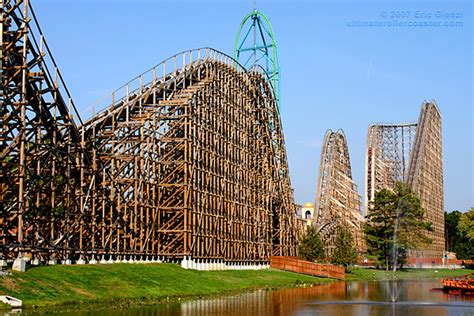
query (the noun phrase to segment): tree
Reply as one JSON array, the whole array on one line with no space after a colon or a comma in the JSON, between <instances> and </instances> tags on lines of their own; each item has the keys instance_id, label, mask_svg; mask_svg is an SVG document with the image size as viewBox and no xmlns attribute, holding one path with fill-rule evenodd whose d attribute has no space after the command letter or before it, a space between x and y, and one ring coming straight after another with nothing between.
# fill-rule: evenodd
<instances>
[{"instance_id":1,"label":"tree","mask_svg":"<svg viewBox=\"0 0 474 316\"><path fill-rule=\"evenodd\" d=\"M388 270L389 264L390 251L394 232L394 223L393 216L396 203L394 194L386 188L376 192L375 198L370 207L369 212L366 217L366 222L364 225L364 231L367 244L367 250L368 254L373 256L380 261L381 260L385 259L385 265Z\"/></svg>"},{"instance_id":2,"label":"tree","mask_svg":"<svg viewBox=\"0 0 474 316\"><path fill-rule=\"evenodd\" d=\"M454 249L456 253L458 259L474 259L474 247L472 246L474 243L474 208L471 208L470 210L463 214L459 217L458 230L459 239Z\"/></svg>"},{"instance_id":3,"label":"tree","mask_svg":"<svg viewBox=\"0 0 474 316\"><path fill-rule=\"evenodd\" d=\"M336 240L335 245L335 250L331 259L331 262L335 264L343 265L348 272L351 265L357 263L358 257L358 253L354 245L354 239L352 234L350 230L344 225L340 225L337 230Z\"/></svg>"},{"instance_id":4,"label":"tree","mask_svg":"<svg viewBox=\"0 0 474 316\"><path fill-rule=\"evenodd\" d=\"M470 242L474 242L474 208L471 208L470 210L460 216L459 221L458 227L459 233L468 238Z\"/></svg>"},{"instance_id":5,"label":"tree","mask_svg":"<svg viewBox=\"0 0 474 316\"><path fill-rule=\"evenodd\" d=\"M300 243L299 248L299 256L309 261L314 261L318 259L324 259L324 249L323 244L315 227L309 226L303 238Z\"/></svg>"},{"instance_id":6,"label":"tree","mask_svg":"<svg viewBox=\"0 0 474 316\"><path fill-rule=\"evenodd\" d=\"M459 243L461 239L461 235L459 233L458 229L459 219L462 213L456 210L449 213L445 212L445 232L446 250L449 251L456 252L455 248Z\"/></svg>"},{"instance_id":7,"label":"tree","mask_svg":"<svg viewBox=\"0 0 474 316\"><path fill-rule=\"evenodd\" d=\"M388 271L391 266L395 271L398 264L403 264L408 249L417 249L431 243L431 239L426 236L426 232L432 230L432 224L424 219L424 211L419 200L404 183L397 183L394 190L382 189L376 193L373 203L371 203L364 227L364 231L367 242L368 250L369 255L375 256L386 269Z\"/></svg>"},{"instance_id":8,"label":"tree","mask_svg":"<svg viewBox=\"0 0 474 316\"><path fill-rule=\"evenodd\" d=\"M474 208L472 208L464 214L457 210L449 213L445 213L445 227L446 247L447 251L455 252L458 259L470 259L474 258L474 248L472 245L474 242L473 236L474 224L473 225L474 217Z\"/></svg>"}]
</instances>

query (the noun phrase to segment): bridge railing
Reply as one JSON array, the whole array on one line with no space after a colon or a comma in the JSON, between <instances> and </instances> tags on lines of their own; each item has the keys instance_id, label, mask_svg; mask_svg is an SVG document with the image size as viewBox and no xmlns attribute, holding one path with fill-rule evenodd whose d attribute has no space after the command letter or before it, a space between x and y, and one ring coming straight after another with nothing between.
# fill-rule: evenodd
<instances>
[{"instance_id":1,"label":"bridge railing","mask_svg":"<svg viewBox=\"0 0 474 316\"><path fill-rule=\"evenodd\" d=\"M240 72L246 72L246 69L239 64L231 57L221 52L209 47L194 49L181 52L170 57L130 80L109 94L92 105L90 109L92 112L92 116L96 118L106 114L109 108L127 99L130 95L139 94L143 89L154 83L164 82L173 77L177 77L182 73L190 66L198 67L202 64L209 61L217 61L225 64L228 66L233 67Z\"/></svg>"}]
</instances>

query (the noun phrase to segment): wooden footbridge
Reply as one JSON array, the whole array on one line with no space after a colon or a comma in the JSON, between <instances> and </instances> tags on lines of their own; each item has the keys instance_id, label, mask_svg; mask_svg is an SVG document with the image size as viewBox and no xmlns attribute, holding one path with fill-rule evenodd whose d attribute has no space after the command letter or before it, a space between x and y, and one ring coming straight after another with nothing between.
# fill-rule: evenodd
<instances>
[{"instance_id":1,"label":"wooden footbridge","mask_svg":"<svg viewBox=\"0 0 474 316\"><path fill-rule=\"evenodd\" d=\"M275 256L270 258L270 267L281 270L310 275L320 277L328 278L332 278L340 280L345 280L345 268L341 266L311 262L298 257L284 256Z\"/></svg>"}]
</instances>

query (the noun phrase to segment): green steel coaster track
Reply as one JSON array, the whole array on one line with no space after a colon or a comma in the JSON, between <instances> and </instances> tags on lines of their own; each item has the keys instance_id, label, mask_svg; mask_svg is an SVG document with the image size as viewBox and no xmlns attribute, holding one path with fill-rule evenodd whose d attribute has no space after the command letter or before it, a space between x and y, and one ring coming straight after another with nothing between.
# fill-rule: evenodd
<instances>
[{"instance_id":1,"label":"green steel coaster track","mask_svg":"<svg viewBox=\"0 0 474 316\"><path fill-rule=\"evenodd\" d=\"M234 48L234 59L248 69L260 66L265 72L272 86L274 96L277 101L279 112L280 94L280 69L277 50L277 45L270 21L267 16L255 9L246 15L240 25Z\"/></svg>"}]
</instances>

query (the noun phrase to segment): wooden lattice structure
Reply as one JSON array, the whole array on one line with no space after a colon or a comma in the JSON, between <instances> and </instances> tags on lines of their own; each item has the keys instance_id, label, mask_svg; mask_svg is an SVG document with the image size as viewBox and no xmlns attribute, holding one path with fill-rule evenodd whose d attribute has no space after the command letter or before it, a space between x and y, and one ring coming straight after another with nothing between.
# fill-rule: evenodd
<instances>
[{"instance_id":1,"label":"wooden lattice structure","mask_svg":"<svg viewBox=\"0 0 474 316\"><path fill-rule=\"evenodd\" d=\"M0 239L2 246L9 245L9 249L20 249L26 244L34 247L66 249L76 236L68 234L79 229L78 215L81 211L77 197L82 196L80 178L81 172L89 162L80 143L81 137L73 116L80 121L72 101L37 23L26 2L0 1L1 37L1 58L0 125L0 163L1 167L0 180L0 222L1 226ZM77 161L82 156L83 162Z\"/></svg>"},{"instance_id":2,"label":"wooden lattice structure","mask_svg":"<svg viewBox=\"0 0 474 316\"><path fill-rule=\"evenodd\" d=\"M366 163L366 206L374 199L376 192L383 188L393 188L397 182L406 182L421 201L421 205L424 209L426 219L433 223L433 231L426 234L434 241L428 248L410 252L410 256L434 258L444 256L444 202L443 179L442 146L442 122L440 112L436 102L423 102L418 123L406 124L375 124L369 126L367 140Z\"/></svg>"},{"instance_id":3,"label":"wooden lattice structure","mask_svg":"<svg viewBox=\"0 0 474 316\"><path fill-rule=\"evenodd\" d=\"M331 256L335 248L336 237L338 227L350 229L354 238L356 248L362 253L364 249L362 234L361 198L357 190L357 186L353 181L348 147L345 135L341 129L336 132L328 130L325 136L322 149L317 189L316 206L316 225L325 245L326 256Z\"/></svg>"},{"instance_id":4,"label":"wooden lattice structure","mask_svg":"<svg viewBox=\"0 0 474 316\"><path fill-rule=\"evenodd\" d=\"M51 259L88 259L98 256L111 260L166 258L180 259L184 257L258 263L268 261L271 255L296 255L298 238L296 211L288 170L283 133L273 90L263 74L254 70L248 71L228 56L210 48L188 51L173 56L127 83L96 105L100 111L83 124L48 48L28 1L1 1L2 93L0 97L1 128L0 221L0 245L3 256L14 257L21 253Z\"/></svg>"}]
</instances>

